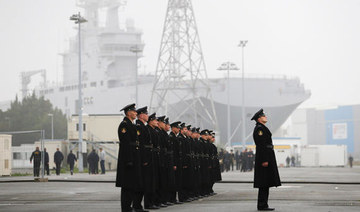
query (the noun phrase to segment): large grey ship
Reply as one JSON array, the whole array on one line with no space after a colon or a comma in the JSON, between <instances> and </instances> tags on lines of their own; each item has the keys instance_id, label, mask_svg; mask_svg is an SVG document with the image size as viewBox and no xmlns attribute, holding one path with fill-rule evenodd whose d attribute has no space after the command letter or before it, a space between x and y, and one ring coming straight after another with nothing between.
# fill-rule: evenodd
<instances>
[{"instance_id":1,"label":"large grey ship","mask_svg":"<svg viewBox=\"0 0 360 212\"><path fill-rule=\"evenodd\" d=\"M134 27L133 21L127 20L124 28L119 26L119 19L118 8L123 6L122 1L116 0L79 0L77 4L85 10L84 16L89 22L82 24L82 65L83 75L82 79L83 103L83 113L90 114L118 114L121 107L136 100L136 83L138 87L138 106L149 106L155 75L137 75L137 60L142 57L142 53L134 53L129 50L134 47L143 49L145 45L142 41L142 31ZM250 120L251 115L260 108L264 108L270 119L269 126L272 131L278 129L301 103L310 97L310 92L306 90L298 78L289 78L285 76L259 75L246 75L244 79L245 98L246 132L248 142L252 142L251 134L254 124ZM78 94L78 77L77 73L78 67L78 42L77 36L70 40L69 51L61 53L63 57L63 79L60 85L43 83L34 90L38 96L43 96L51 101L53 105L63 110L68 117L77 112ZM227 90L230 89L231 119L231 132L235 131L232 141L233 143L240 142L241 137L239 127L241 122L242 98L242 78L230 78L229 85L226 78L210 78L208 81L216 111L219 140L222 144L226 144L227 112ZM107 11L106 22L105 26L101 26L98 22L98 15L99 9ZM174 100L173 104L180 108L186 105ZM209 100L204 97L205 107L211 105ZM211 127L206 124L200 124L202 128ZM186 115L190 116L193 114L185 114L183 121L187 122ZM25 93L26 89L23 83Z\"/></svg>"}]
</instances>

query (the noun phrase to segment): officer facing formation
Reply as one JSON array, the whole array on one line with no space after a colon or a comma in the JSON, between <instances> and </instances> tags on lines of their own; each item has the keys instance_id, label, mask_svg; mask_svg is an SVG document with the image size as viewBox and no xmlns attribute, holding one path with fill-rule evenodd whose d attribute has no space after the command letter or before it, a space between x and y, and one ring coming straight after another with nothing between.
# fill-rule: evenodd
<instances>
[{"instance_id":1,"label":"officer facing formation","mask_svg":"<svg viewBox=\"0 0 360 212\"><path fill-rule=\"evenodd\" d=\"M267 211L274 210L274 208L269 208L268 204L269 188L274 187L281 186L276 160L271 137L272 135L269 129L265 125L267 122L267 118L262 109L253 116L251 120L256 120L256 125L253 132L253 138L256 145L255 167L254 178L254 188L259 188L258 197L257 209L261 211Z\"/></svg>"},{"instance_id":2,"label":"officer facing formation","mask_svg":"<svg viewBox=\"0 0 360 212\"><path fill-rule=\"evenodd\" d=\"M169 119L164 116L157 117L155 113L148 115L147 107L140 108L136 111L135 104L131 104L124 107L121 111L125 112L126 116L119 126L118 133L120 142L116 186L121 188L121 205L122 211L145 211L140 203L144 197L144 209L157 209L175 204L181 204L185 202L189 202L203 197L215 194L212 188L214 183L221 180L220 166L217 153L217 149L214 144L215 138L215 134L208 130L204 130L200 132L200 128L192 127L184 123L178 122L169 123ZM137 116L136 123L134 122Z\"/></svg>"},{"instance_id":3,"label":"officer facing formation","mask_svg":"<svg viewBox=\"0 0 360 212\"><path fill-rule=\"evenodd\" d=\"M39 151L39 147L36 147L36 149L32 154L30 158L30 163L32 163L33 158L34 160L33 167L33 171L34 177L39 177L40 170L41 158L41 152Z\"/></svg>"}]
</instances>

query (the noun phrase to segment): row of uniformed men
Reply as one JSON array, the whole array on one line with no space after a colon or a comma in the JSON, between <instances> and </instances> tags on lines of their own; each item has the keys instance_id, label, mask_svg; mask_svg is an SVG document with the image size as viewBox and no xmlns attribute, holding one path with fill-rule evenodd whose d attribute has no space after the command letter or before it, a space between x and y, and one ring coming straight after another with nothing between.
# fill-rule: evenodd
<instances>
[{"instance_id":1,"label":"row of uniformed men","mask_svg":"<svg viewBox=\"0 0 360 212\"><path fill-rule=\"evenodd\" d=\"M194 200L206 196L215 194L212 188L214 183L221 180L221 175L216 145L214 145L215 137L213 132L205 129L200 132L200 128L195 128L180 122L169 123L169 119L164 116L158 117L154 114L148 115L147 106L136 110L135 103L122 108L126 116L119 126L118 133L120 144L117 172L116 186L121 188L121 205L122 211L145 211L141 204L143 197L145 209L156 209L175 204L180 204ZM168 135L168 133L171 127L171 131Z\"/></svg>"}]
</instances>

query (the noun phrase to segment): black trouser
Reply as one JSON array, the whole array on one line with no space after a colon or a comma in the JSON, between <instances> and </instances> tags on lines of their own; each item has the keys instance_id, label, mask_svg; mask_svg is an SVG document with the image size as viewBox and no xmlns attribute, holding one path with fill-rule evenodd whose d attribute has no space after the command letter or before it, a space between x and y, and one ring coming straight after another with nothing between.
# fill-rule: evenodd
<instances>
[{"instance_id":1,"label":"black trouser","mask_svg":"<svg viewBox=\"0 0 360 212\"><path fill-rule=\"evenodd\" d=\"M56 164L56 175L60 175L61 163L62 162L55 162Z\"/></svg>"},{"instance_id":2,"label":"black trouser","mask_svg":"<svg viewBox=\"0 0 360 212\"><path fill-rule=\"evenodd\" d=\"M69 163L70 168L70 172L73 173L74 167L74 163Z\"/></svg>"},{"instance_id":3,"label":"black trouser","mask_svg":"<svg viewBox=\"0 0 360 212\"><path fill-rule=\"evenodd\" d=\"M34 178L35 176L38 177L39 177L40 169L40 162L34 162L33 169Z\"/></svg>"},{"instance_id":4,"label":"black trouser","mask_svg":"<svg viewBox=\"0 0 360 212\"><path fill-rule=\"evenodd\" d=\"M48 176L50 175L49 166L49 164L47 163L45 163L45 170Z\"/></svg>"},{"instance_id":5,"label":"black trouser","mask_svg":"<svg viewBox=\"0 0 360 212\"><path fill-rule=\"evenodd\" d=\"M121 208L122 212L125 212L132 211L132 209L131 204L132 204L134 199L135 193L133 189L123 188L121 188Z\"/></svg>"},{"instance_id":6,"label":"black trouser","mask_svg":"<svg viewBox=\"0 0 360 212\"><path fill-rule=\"evenodd\" d=\"M101 173L104 174L105 174L105 160L101 160L100 162L101 168Z\"/></svg>"},{"instance_id":7,"label":"black trouser","mask_svg":"<svg viewBox=\"0 0 360 212\"><path fill-rule=\"evenodd\" d=\"M153 200L153 193L149 192L145 192L144 197L144 207L147 208L154 205Z\"/></svg>"},{"instance_id":8,"label":"black trouser","mask_svg":"<svg viewBox=\"0 0 360 212\"><path fill-rule=\"evenodd\" d=\"M141 204L144 194L144 192L142 191L135 191L134 193L133 208L136 209L143 209L142 205Z\"/></svg>"},{"instance_id":9,"label":"black trouser","mask_svg":"<svg viewBox=\"0 0 360 212\"><path fill-rule=\"evenodd\" d=\"M257 208L260 209L266 208L270 207L268 205L269 187L265 187L263 188L259 188L258 195L258 199Z\"/></svg>"}]
</instances>

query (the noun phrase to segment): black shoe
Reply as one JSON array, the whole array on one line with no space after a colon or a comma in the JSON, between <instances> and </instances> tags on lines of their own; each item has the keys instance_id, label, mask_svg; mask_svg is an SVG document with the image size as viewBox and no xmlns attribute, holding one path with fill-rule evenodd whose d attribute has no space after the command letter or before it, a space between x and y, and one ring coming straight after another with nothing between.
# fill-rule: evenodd
<instances>
[{"instance_id":1,"label":"black shoe","mask_svg":"<svg viewBox=\"0 0 360 212\"><path fill-rule=\"evenodd\" d=\"M154 210L157 209L161 208L154 205L150 206L146 207L145 205L145 209L152 209Z\"/></svg>"},{"instance_id":2,"label":"black shoe","mask_svg":"<svg viewBox=\"0 0 360 212\"><path fill-rule=\"evenodd\" d=\"M142 209L135 209L134 208L135 212L149 212L149 211Z\"/></svg>"},{"instance_id":3,"label":"black shoe","mask_svg":"<svg viewBox=\"0 0 360 212\"><path fill-rule=\"evenodd\" d=\"M267 207L269 208L258 208L258 211L271 211L275 210L275 208L271 208Z\"/></svg>"},{"instance_id":4,"label":"black shoe","mask_svg":"<svg viewBox=\"0 0 360 212\"><path fill-rule=\"evenodd\" d=\"M181 201L176 201L175 204L183 204L185 202Z\"/></svg>"},{"instance_id":5,"label":"black shoe","mask_svg":"<svg viewBox=\"0 0 360 212\"><path fill-rule=\"evenodd\" d=\"M170 202L166 202L165 204L169 206L174 205L174 203Z\"/></svg>"},{"instance_id":6,"label":"black shoe","mask_svg":"<svg viewBox=\"0 0 360 212\"><path fill-rule=\"evenodd\" d=\"M160 207L167 207L167 205L161 203L162 204L156 206Z\"/></svg>"}]
</instances>

